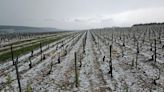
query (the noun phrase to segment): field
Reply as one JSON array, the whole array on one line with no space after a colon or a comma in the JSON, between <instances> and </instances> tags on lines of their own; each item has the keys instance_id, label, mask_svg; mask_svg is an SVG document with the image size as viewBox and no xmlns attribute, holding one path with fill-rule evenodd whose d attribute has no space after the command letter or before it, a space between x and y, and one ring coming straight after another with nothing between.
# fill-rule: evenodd
<instances>
[{"instance_id":1,"label":"field","mask_svg":"<svg viewBox=\"0 0 164 92\"><path fill-rule=\"evenodd\" d=\"M164 92L164 25L138 25L134 26L125 28L113 28L95 29L72 32L56 32L27 33L5 34L7 33L0 34L0 92Z\"/></svg>"}]
</instances>

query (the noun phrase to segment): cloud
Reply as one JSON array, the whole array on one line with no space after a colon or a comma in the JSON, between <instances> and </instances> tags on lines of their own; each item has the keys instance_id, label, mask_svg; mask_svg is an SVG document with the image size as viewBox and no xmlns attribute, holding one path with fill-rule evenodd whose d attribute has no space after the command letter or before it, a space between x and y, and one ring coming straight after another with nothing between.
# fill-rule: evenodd
<instances>
[{"instance_id":1,"label":"cloud","mask_svg":"<svg viewBox=\"0 0 164 92\"><path fill-rule=\"evenodd\" d=\"M0 7L0 24L2 25L6 24L7 25L12 24L10 25L15 25L36 26L47 26L58 27L64 29L70 29L93 28L116 26L130 26L133 24L137 23L154 22L163 22L164 20L164 7L163 9L164 4L164 0L1 0Z\"/></svg>"},{"instance_id":2,"label":"cloud","mask_svg":"<svg viewBox=\"0 0 164 92\"><path fill-rule=\"evenodd\" d=\"M47 18L43 20L46 22L53 22L57 20L53 18L52 18Z\"/></svg>"},{"instance_id":3,"label":"cloud","mask_svg":"<svg viewBox=\"0 0 164 92\"><path fill-rule=\"evenodd\" d=\"M140 23L158 22L163 22L164 20L164 16L163 18L164 12L164 7L154 7L152 8L147 8L132 10L124 12L113 14L114 15L108 14L103 14L95 16L85 17L81 17L83 16L79 17L69 18L68 21L64 21L68 24L76 25L76 26L73 27L77 27L77 25L81 26L85 27L86 28L90 28L94 27L95 28L104 27L121 26L132 26L133 24Z\"/></svg>"},{"instance_id":4,"label":"cloud","mask_svg":"<svg viewBox=\"0 0 164 92\"><path fill-rule=\"evenodd\" d=\"M164 7L156 7L152 8L147 8L135 10L125 12L113 15L112 16L112 17L117 24L117 25L122 26L129 26L133 24L140 23L155 22L163 22L164 20L164 16L163 18L164 12Z\"/></svg>"}]
</instances>

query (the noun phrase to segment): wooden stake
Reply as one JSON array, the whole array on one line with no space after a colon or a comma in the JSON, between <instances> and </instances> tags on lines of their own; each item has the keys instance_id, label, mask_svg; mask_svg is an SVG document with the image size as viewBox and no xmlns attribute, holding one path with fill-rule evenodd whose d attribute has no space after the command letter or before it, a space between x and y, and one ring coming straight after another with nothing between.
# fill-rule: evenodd
<instances>
[{"instance_id":1,"label":"wooden stake","mask_svg":"<svg viewBox=\"0 0 164 92\"><path fill-rule=\"evenodd\" d=\"M154 53L154 57L155 55L154 60L155 64L156 62L156 57L157 59L156 52L156 38L154 41L154 47L155 45L154 49L155 47Z\"/></svg>"},{"instance_id":2,"label":"wooden stake","mask_svg":"<svg viewBox=\"0 0 164 92\"><path fill-rule=\"evenodd\" d=\"M42 60L42 46L40 41L40 48L41 58L41 62Z\"/></svg>"},{"instance_id":3,"label":"wooden stake","mask_svg":"<svg viewBox=\"0 0 164 92\"><path fill-rule=\"evenodd\" d=\"M78 87L78 80L77 69L76 56L76 52L74 53L75 59L75 82L76 82L75 86Z\"/></svg>"},{"instance_id":4,"label":"wooden stake","mask_svg":"<svg viewBox=\"0 0 164 92\"><path fill-rule=\"evenodd\" d=\"M16 75L17 73L17 79L19 88L19 92L21 92L21 86L19 73L17 63L18 65L18 56L15 63Z\"/></svg>"},{"instance_id":5,"label":"wooden stake","mask_svg":"<svg viewBox=\"0 0 164 92\"><path fill-rule=\"evenodd\" d=\"M13 48L11 44L11 53L12 57L13 65L15 65L13 52Z\"/></svg>"},{"instance_id":6,"label":"wooden stake","mask_svg":"<svg viewBox=\"0 0 164 92\"><path fill-rule=\"evenodd\" d=\"M109 66L109 70L110 68L109 74L111 74L111 78L113 78L112 71L112 45L110 45L110 57Z\"/></svg>"}]
</instances>

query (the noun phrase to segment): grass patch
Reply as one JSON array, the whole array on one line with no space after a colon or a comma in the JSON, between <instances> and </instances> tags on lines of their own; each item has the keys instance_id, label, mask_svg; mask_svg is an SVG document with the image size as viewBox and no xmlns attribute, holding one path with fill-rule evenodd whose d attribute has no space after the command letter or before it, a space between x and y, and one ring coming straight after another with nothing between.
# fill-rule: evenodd
<instances>
[{"instance_id":1,"label":"grass patch","mask_svg":"<svg viewBox=\"0 0 164 92\"><path fill-rule=\"evenodd\" d=\"M7 47L8 48L1 49L0 52L6 51L7 50L11 48L6 46L10 46L13 45L13 49L19 47L21 47L23 45L33 44L37 42L33 42L30 41L35 41L35 40L41 41L45 39L48 39L49 37L56 36L58 34L54 34L54 35L42 37L38 37L33 39L29 39L21 41L14 42L6 45L3 47ZM20 45L18 44L25 43L26 42L32 42L31 43L24 44ZM19 46L14 46L14 45L18 45ZM38 39L39 39L40 40L38 40Z\"/></svg>"},{"instance_id":2,"label":"grass patch","mask_svg":"<svg viewBox=\"0 0 164 92\"><path fill-rule=\"evenodd\" d=\"M41 43L39 43L29 46L25 47L15 50L13 50L14 56L15 59L16 57L27 53L35 49L39 48L40 44ZM69 35L64 35L59 37L52 39L54 38L48 39L44 39L46 40L41 41L42 45L43 46L50 43L54 42L63 38L63 37L67 37ZM7 60L11 59L12 55L11 56L11 52L7 52L5 53L0 55L0 62L5 62Z\"/></svg>"}]
</instances>

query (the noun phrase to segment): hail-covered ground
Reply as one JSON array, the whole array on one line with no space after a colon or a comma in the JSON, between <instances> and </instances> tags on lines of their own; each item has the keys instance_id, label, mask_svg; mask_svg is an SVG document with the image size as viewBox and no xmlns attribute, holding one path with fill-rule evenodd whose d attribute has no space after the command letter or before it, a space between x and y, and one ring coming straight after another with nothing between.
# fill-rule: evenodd
<instances>
[{"instance_id":1,"label":"hail-covered ground","mask_svg":"<svg viewBox=\"0 0 164 92\"><path fill-rule=\"evenodd\" d=\"M88 30L87 31L75 32L70 35L42 47L42 54L39 48L34 50L32 57L30 52L19 57L17 66L18 66L21 89L22 92L164 92L164 30L158 30L153 27L136 27L134 28L119 28ZM18 92L19 90L17 76L15 66L12 61L5 61L0 66L0 92ZM32 68L29 67L30 61L32 62ZM112 72L110 71L112 66Z\"/></svg>"}]
</instances>

